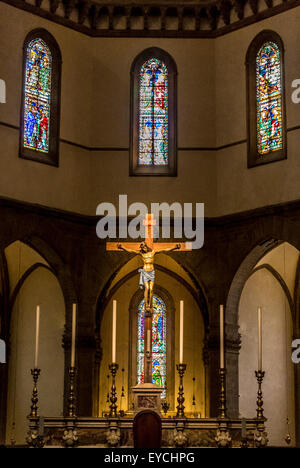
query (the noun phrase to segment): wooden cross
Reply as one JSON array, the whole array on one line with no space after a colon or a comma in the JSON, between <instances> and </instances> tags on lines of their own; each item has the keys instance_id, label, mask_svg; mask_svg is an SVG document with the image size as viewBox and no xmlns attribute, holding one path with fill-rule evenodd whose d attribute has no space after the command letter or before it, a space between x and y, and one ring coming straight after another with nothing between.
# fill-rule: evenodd
<instances>
[{"instance_id":1,"label":"wooden cross","mask_svg":"<svg viewBox=\"0 0 300 468\"><path fill-rule=\"evenodd\" d=\"M191 251L192 249L189 243L154 242L153 235L153 227L156 223L153 214L147 214L146 219L142 220L145 227L145 241L148 247L155 252L165 249L173 248L180 245L180 249L176 252L182 252ZM144 383L152 383L152 313L148 314L145 310L144 329ZM120 242L107 242L106 247L107 251L120 251L119 246ZM121 244L133 250L140 250L141 241L139 242L127 242ZM150 342L148 346L148 338ZM147 348L150 352L146 352ZM150 333L147 331L150 330Z\"/></svg>"},{"instance_id":2,"label":"wooden cross","mask_svg":"<svg viewBox=\"0 0 300 468\"><path fill-rule=\"evenodd\" d=\"M188 251L192 251L191 247L188 242L180 243L154 242L153 235L153 226L157 225L152 213L146 215L146 219L143 220L143 224L145 227L145 242L151 249L155 251L167 248L171 248L177 246L175 245L180 245L180 250L177 252ZM106 251L120 251L118 246L121 242L107 242L106 247ZM134 250L139 250L140 245L142 241L138 242L127 242L123 244L131 248Z\"/></svg>"}]
</instances>

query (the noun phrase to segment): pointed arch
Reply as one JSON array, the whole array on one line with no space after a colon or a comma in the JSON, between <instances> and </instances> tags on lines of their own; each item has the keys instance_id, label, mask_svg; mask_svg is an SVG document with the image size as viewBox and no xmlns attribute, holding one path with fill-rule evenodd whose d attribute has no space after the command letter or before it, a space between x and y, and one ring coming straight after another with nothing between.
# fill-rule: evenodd
<instances>
[{"instance_id":1,"label":"pointed arch","mask_svg":"<svg viewBox=\"0 0 300 468\"><path fill-rule=\"evenodd\" d=\"M279 35L273 31L268 30L264 30L255 37L251 43L248 50L246 59L247 79L247 93L248 137L248 167L251 167L279 160L286 159L286 123L285 112L284 47L283 43Z\"/></svg>"},{"instance_id":2,"label":"pointed arch","mask_svg":"<svg viewBox=\"0 0 300 468\"><path fill-rule=\"evenodd\" d=\"M59 47L53 36L47 31L43 29L35 29L28 34L24 42L23 49L23 71L22 92L20 146L20 157L58 166L60 108L61 55Z\"/></svg>"},{"instance_id":3,"label":"pointed arch","mask_svg":"<svg viewBox=\"0 0 300 468\"><path fill-rule=\"evenodd\" d=\"M130 175L156 175L175 176L177 171L177 67L172 57L166 52L161 49L153 47L145 50L136 57L131 68L131 133L130 156Z\"/></svg>"}]
</instances>

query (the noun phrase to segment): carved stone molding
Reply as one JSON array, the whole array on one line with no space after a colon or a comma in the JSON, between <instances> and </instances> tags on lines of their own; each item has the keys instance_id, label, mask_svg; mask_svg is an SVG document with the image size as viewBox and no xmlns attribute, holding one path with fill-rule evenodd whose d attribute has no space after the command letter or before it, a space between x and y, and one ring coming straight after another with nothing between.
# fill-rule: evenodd
<instances>
[{"instance_id":1,"label":"carved stone molding","mask_svg":"<svg viewBox=\"0 0 300 468\"><path fill-rule=\"evenodd\" d=\"M107 0L101 3L96 0L35 0L34 4L29 0L2 0L3 2L94 37L198 37L213 38L230 32L300 5L300 0L281 0L280 4L273 6L273 0L163 0L159 5L156 0L136 0L132 3L127 0Z\"/></svg>"}]
</instances>

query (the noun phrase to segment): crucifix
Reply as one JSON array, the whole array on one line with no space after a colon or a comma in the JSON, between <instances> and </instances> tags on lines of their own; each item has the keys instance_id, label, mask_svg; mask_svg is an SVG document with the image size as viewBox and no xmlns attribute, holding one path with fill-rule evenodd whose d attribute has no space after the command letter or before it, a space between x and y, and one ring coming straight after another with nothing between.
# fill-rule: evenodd
<instances>
[{"instance_id":1,"label":"crucifix","mask_svg":"<svg viewBox=\"0 0 300 468\"><path fill-rule=\"evenodd\" d=\"M155 279L154 258L156 254L169 252L177 250L180 251L192 251L186 243L168 243L154 242L153 237L153 227L156 223L153 214L147 214L143 222L145 229L145 241L141 243L137 242L129 242L122 244L115 242L108 242L106 245L106 251L118 251L120 250L140 255L143 261L143 267L138 270L140 274L140 287L144 287L144 352L144 383L152 383L152 323L153 301L153 292Z\"/></svg>"}]
</instances>

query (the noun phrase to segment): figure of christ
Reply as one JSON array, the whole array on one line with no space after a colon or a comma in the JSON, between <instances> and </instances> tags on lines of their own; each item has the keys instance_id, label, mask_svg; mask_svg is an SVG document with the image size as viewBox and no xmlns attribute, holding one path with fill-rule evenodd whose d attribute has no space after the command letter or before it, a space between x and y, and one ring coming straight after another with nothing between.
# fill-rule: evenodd
<instances>
[{"instance_id":1,"label":"figure of christ","mask_svg":"<svg viewBox=\"0 0 300 468\"><path fill-rule=\"evenodd\" d=\"M118 249L131 253L137 254L141 256L143 261L143 268L139 269L140 277L139 283L141 288L144 288L144 292L145 308L146 311L152 311L153 297L153 292L155 279L154 260L154 256L159 253L164 253L173 251L181 248L180 244L178 244L174 247L165 249L158 250L154 250L149 247L145 242L141 242L139 250L130 249L118 244Z\"/></svg>"}]
</instances>

